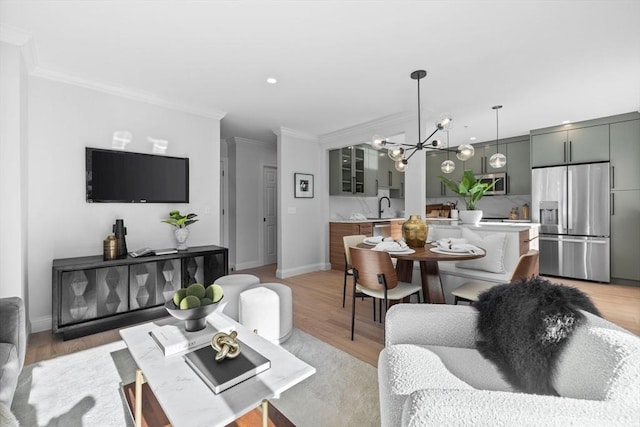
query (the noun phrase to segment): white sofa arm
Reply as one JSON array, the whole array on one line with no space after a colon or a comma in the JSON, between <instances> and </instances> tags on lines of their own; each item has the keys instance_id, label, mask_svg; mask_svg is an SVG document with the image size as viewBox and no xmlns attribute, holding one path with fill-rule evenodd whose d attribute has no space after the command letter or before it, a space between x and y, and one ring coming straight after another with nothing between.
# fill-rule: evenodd
<instances>
[{"instance_id":1,"label":"white sofa arm","mask_svg":"<svg viewBox=\"0 0 640 427\"><path fill-rule=\"evenodd\" d=\"M616 403L605 401L582 400L550 396L480 390L424 389L412 393L405 402L402 418L402 426L415 427L448 425L453 426L543 426L638 426L640 422L640 408L624 407Z\"/></svg>"},{"instance_id":2,"label":"white sofa arm","mask_svg":"<svg viewBox=\"0 0 640 427\"><path fill-rule=\"evenodd\" d=\"M475 348L477 311L471 306L435 304L397 304L390 308L385 319L385 345L406 344L436 345L466 348Z\"/></svg>"}]
</instances>

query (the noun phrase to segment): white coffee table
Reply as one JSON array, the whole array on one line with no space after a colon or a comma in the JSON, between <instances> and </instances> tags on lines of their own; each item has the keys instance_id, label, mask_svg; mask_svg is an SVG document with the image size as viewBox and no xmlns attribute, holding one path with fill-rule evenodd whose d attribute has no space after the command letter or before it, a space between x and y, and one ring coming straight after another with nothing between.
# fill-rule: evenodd
<instances>
[{"instance_id":1,"label":"white coffee table","mask_svg":"<svg viewBox=\"0 0 640 427\"><path fill-rule=\"evenodd\" d=\"M278 398L280 394L314 374L316 370L284 349L257 335L225 315L216 312L207 317L207 321L217 329L224 330L231 326L237 331L239 339L263 355L271 361L271 368L219 394L215 394L186 363L181 354L165 357L149 334L152 329L164 324L176 324L180 322L172 318L166 318L124 329L120 333L141 372L137 374L136 401L141 391L142 374L153 392L173 427L224 426L261 405L266 410L266 400Z\"/></svg>"}]
</instances>

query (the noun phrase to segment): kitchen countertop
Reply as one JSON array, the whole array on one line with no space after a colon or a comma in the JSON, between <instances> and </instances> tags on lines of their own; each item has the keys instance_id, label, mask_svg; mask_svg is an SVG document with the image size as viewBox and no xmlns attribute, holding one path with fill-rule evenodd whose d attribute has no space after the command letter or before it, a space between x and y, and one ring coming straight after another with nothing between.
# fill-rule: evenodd
<instances>
[{"instance_id":1,"label":"kitchen countertop","mask_svg":"<svg viewBox=\"0 0 640 427\"><path fill-rule=\"evenodd\" d=\"M496 231L516 231L529 230L533 228L537 228L541 225L539 223L523 222L481 222L477 225L469 224L464 224L457 220L435 219L437 220L427 219L427 225L439 228L457 228L464 227L472 229L482 229Z\"/></svg>"},{"instance_id":2,"label":"kitchen countertop","mask_svg":"<svg viewBox=\"0 0 640 427\"><path fill-rule=\"evenodd\" d=\"M404 218L366 218L368 219L360 220L338 219L331 219L330 222L333 223L375 223L395 221L406 221L406 219Z\"/></svg>"}]
</instances>

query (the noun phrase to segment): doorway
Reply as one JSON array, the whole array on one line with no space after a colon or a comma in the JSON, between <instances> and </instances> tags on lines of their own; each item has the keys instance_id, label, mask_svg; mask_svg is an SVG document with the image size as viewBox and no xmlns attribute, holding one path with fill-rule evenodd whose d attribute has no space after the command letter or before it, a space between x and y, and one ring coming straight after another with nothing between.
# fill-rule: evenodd
<instances>
[{"instance_id":1,"label":"doorway","mask_svg":"<svg viewBox=\"0 0 640 427\"><path fill-rule=\"evenodd\" d=\"M277 238L278 234L277 225L277 168L273 166L263 166L263 234L264 238L263 241L264 245L263 250L263 265L272 264L277 262Z\"/></svg>"},{"instance_id":2,"label":"doorway","mask_svg":"<svg viewBox=\"0 0 640 427\"><path fill-rule=\"evenodd\" d=\"M228 244L229 239L228 230L229 226L228 221L228 193L227 170L227 159L223 158L220 162L220 214L219 246L226 247Z\"/></svg>"}]
</instances>

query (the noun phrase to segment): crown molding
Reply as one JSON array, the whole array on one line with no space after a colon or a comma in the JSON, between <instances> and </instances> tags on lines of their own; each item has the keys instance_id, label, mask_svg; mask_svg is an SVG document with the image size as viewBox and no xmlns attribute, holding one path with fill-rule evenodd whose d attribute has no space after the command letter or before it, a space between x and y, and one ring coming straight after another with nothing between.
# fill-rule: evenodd
<instances>
[{"instance_id":1,"label":"crown molding","mask_svg":"<svg viewBox=\"0 0 640 427\"><path fill-rule=\"evenodd\" d=\"M84 88L116 96L150 104L169 109L217 120L221 120L227 113L217 110L204 108L173 102L156 95L135 90L128 88L81 78L65 73L40 67L36 67L32 74L33 76L47 79Z\"/></svg>"},{"instance_id":2,"label":"crown molding","mask_svg":"<svg viewBox=\"0 0 640 427\"><path fill-rule=\"evenodd\" d=\"M9 26L5 25L0 25L0 41L17 46L21 47L32 39L32 35L27 32L14 27Z\"/></svg>"},{"instance_id":3,"label":"crown molding","mask_svg":"<svg viewBox=\"0 0 640 427\"><path fill-rule=\"evenodd\" d=\"M25 31L5 25L0 25L0 41L20 48L25 66L28 72L31 73L36 69L36 57L33 38L31 34Z\"/></svg>"},{"instance_id":4,"label":"crown molding","mask_svg":"<svg viewBox=\"0 0 640 427\"><path fill-rule=\"evenodd\" d=\"M410 113L404 112L383 117L332 132L320 135L319 140L322 145L327 145L351 143L359 142L363 143L373 135L381 131L381 129L390 129L394 132L400 132L404 131L407 124L415 122L415 113Z\"/></svg>"},{"instance_id":5,"label":"crown molding","mask_svg":"<svg viewBox=\"0 0 640 427\"><path fill-rule=\"evenodd\" d=\"M226 112L208 108L174 102L157 95L111 84L82 78L44 67L38 65L33 36L29 33L20 29L5 25L0 25L0 41L20 47L26 67L30 75L105 93L116 96L194 115L216 120L220 120L225 117Z\"/></svg>"},{"instance_id":6,"label":"crown molding","mask_svg":"<svg viewBox=\"0 0 640 427\"><path fill-rule=\"evenodd\" d=\"M279 137L286 136L294 137L295 138L302 139L314 142L318 142L318 136L313 134L284 127L273 129L271 131Z\"/></svg>"},{"instance_id":7,"label":"crown molding","mask_svg":"<svg viewBox=\"0 0 640 427\"><path fill-rule=\"evenodd\" d=\"M240 137L232 137L227 139L228 142L239 144L248 144L261 147L261 148L268 147L272 148L276 148L276 143L273 141L262 141L251 139Z\"/></svg>"}]
</instances>

